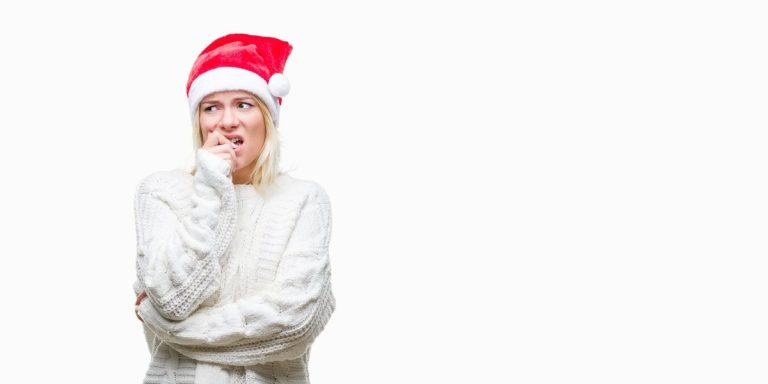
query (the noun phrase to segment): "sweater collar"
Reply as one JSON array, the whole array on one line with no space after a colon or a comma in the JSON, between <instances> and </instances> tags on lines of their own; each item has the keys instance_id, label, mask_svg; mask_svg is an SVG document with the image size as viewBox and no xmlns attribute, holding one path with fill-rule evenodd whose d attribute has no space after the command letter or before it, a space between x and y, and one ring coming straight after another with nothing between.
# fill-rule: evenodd
<instances>
[{"instance_id":1,"label":"sweater collar","mask_svg":"<svg viewBox=\"0 0 768 384\"><path fill-rule=\"evenodd\" d=\"M237 198L241 200L246 199L250 199L256 197L264 198L252 184L248 183L249 184L233 184L234 188ZM286 184L290 178L290 175L285 174L278 175L274 185L268 188L268 191L278 190L285 186L285 182Z\"/></svg>"},{"instance_id":2,"label":"sweater collar","mask_svg":"<svg viewBox=\"0 0 768 384\"><path fill-rule=\"evenodd\" d=\"M236 195L238 199L249 199L254 197L259 196L259 192L256 189L252 184L234 184L234 188Z\"/></svg>"}]
</instances>

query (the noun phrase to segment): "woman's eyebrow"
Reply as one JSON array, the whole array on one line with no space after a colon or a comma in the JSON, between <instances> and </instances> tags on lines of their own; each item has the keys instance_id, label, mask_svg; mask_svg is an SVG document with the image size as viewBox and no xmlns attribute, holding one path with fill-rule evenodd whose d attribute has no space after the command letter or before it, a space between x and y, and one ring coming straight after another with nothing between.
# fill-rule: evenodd
<instances>
[{"instance_id":1,"label":"woman's eyebrow","mask_svg":"<svg viewBox=\"0 0 768 384\"><path fill-rule=\"evenodd\" d=\"M245 96L241 96L243 97L237 97L232 99L231 101L233 102L237 102L245 100L253 102L255 101L253 97ZM223 102L217 99L212 99L214 100L202 101L201 100L201 104L214 104L221 103Z\"/></svg>"}]
</instances>

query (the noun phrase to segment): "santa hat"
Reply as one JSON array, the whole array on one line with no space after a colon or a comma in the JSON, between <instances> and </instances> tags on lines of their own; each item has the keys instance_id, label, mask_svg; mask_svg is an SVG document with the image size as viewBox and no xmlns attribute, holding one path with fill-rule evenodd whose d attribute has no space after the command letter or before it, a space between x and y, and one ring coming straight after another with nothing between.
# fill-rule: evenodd
<instances>
[{"instance_id":1,"label":"santa hat","mask_svg":"<svg viewBox=\"0 0 768 384\"><path fill-rule=\"evenodd\" d=\"M288 42L276 38L241 34L229 34L215 40L200 53L191 69L186 88L190 110L193 118L202 99L211 93L230 90L244 90L253 93L268 106L276 127L279 121L279 110L283 97L287 95L290 89L290 85L286 77L282 74L287 59L293 48Z\"/></svg>"}]
</instances>

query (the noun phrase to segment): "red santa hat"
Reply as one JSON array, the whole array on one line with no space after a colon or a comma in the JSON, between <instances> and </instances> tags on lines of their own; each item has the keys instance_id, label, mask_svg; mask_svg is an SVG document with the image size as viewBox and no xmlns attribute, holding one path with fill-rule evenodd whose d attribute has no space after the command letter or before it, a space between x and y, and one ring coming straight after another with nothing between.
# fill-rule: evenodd
<instances>
[{"instance_id":1,"label":"red santa hat","mask_svg":"<svg viewBox=\"0 0 768 384\"><path fill-rule=\"evenodd\" d=\"M276 127L279 122L279 110L283 97L287 95L290 89L290 85L286 77L282 74L287 59L293 48L288 42L275 38L243 34L229 34L213 41L198 56L190 72L186 88L190 111L194 115L202 99L211 93L230 90L244 90L253 93L268 106Z\"/></svg>"}]
</instances>

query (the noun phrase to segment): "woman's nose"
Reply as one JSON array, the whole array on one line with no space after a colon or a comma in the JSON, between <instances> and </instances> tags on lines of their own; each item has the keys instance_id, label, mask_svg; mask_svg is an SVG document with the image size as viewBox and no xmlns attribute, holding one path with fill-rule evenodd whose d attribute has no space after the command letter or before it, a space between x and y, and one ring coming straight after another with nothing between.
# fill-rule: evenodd
<instances>
[{"instance_id":1,"label":"woman's nose","mask_svg":"<svg viewBox=\"0 0 768 384\"><path fill-rule=\"evenodd\" d=\"M236 114L234 110L230 108L225 108L222 114L221 121L220 119L219 123L222 128L233 128L238 126L238 120Z\"/></svg>"}]
</instances>

